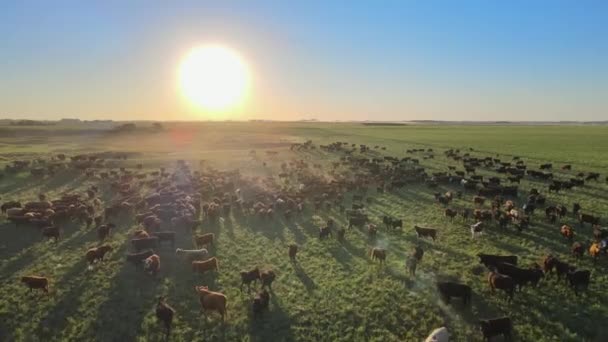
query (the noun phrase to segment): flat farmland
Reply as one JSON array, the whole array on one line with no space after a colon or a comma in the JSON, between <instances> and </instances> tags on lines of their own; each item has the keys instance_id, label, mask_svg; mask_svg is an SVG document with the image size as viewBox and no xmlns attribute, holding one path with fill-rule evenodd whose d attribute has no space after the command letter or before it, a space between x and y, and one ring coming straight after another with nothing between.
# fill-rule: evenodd
<instances>
[{"instance_id":1,"label":"flat farmland","mask_svg":"<svg viewBox=\"0 0 608 342\"><path fill-rule=\"evenodd\" d=\"M15 225L4 213L0 219L0 341L161 341L165 331L154 315L158 296L164 296L176 312L169 340L180 341L421 341L436 327L447 326L453 341L482 341L478 320L508 315L513 323L513 338L519 341L604 341L608 339L608 274L608 258L602 253L594 263L586 249L594 238L591 224L581 224L571 211L576 202L583 213L600 217L600 226L608 223L608 126L580 125L528 126L502 125L368 125L353 123L265 123L261 122L167 123L158 131L148 129L149 123L139 123L133 132L112 132L105 126L93 124L34 127L0 126L0 201L36 202L41 193L51 200L78 193L86 205L92 203L85 192L93 187L101 205L91 216L102 216L105 208L158 192L164 180L174 187L185 176L181 191L200 198L203 204L218 198L231 209L214 218L199 212L193 232L162 219L161 230L176 232L174 247L164 244L154 250L161 258L160 273L154 278L126 261L134 231L142 227L134 216L149 209L143 204L124 214L103 218L117 226L104 242L99 242L96 228L72 219L58 223L62 235L57 242L44 238L39 228L29 224ZM553 180L583 179L585 184L550 192L551 181L525 175L518 184L510 184L505 173L496 172L497 165L476 167L475 176L497 177L503 185L517 185L519 195L507 197L520 212L534 188L546 199L530 217L530 226L518 232L513 223L502 229L494 219L486 222L483 235L472 239L469 227L474 219L445 218L444 209L491 209L492 195L479 208L474 205L475 190L465 191L460 181L436 181L431 175L464 171L463 161L447 156L447 150L458 150L457 155L513 163L519 160L530 170L538 170L541 164L551 163ZM526 286L509 301L503 291L492 292L487 280L488 270L480 264L476 254L518 255L520 267L526 268L550 254L582 270L591 270L591 283L577 297L564 279L558 281L555 274L546 274L537 287ZM240 272L254 268L271 269L278 275L272 286L269 308L260 316L253 315L251 302L260 284L241 292ZM192 272L190 263L174 253L176 248L195 249L195 235L215 233L215 241L208 252L219 260L219 270L200 274ZM204 285L227 296L228 317L223 324L218 313L203 314L194 287ZM437 281L455 281L472 287L472 302L465 306L458 297L446 304L435 287ZM343 241L337 238L337 230L350 224L345 210L361 204L369 222L346 230ZM392 185L396 164L408 170L423 168L426 176L397 187ZM40 275L49 278L49 294L30 292L19 279L27 275ZM103 261L87 267L86 250L104 243L114 248ZM230 199L237 191L243 202L260 202L274 210L272 217L263 217ZM292 196L302 203L302 212L287 214L275 200ZM425 252L413 277L404 264L416 245ZM339 188L334 195L308 190L319 184L332 189L333 183L358 183L362 186ZM569 213L551 223L545 216L546 207L564 205ZM95 156L103 161L82 169L70 158L78 155ZM437 228L437 240L416 237L414 225ZM387 256L384 266L370 259L371 248L385 248ZM334 221L333 236L320 240L318 232L330 219ZM384 215L403 221L403 228L392 230L383 224ZM574 241L586 245L583 257L577 260L570 251ZM445 206L433 194L462 193ZM560 234L561 225L570 225L576 234L571 242ZM289 244L298 244L297 261L291 262L287 253ZM115 183L129 183L130 199L118 191ZM12 170L15 161L30 161L23 169ZM378 226L377 236L368 235L368 223ZM163 168L168 175L159 181L153 173ZM145 175L140 179L121 178L126 173ZM590 173L600 173L598 180L585 180ZM347 141L337 149L320 147ZM384 157L409 160L394 164ZM60 165L50 174L48 164ZM34 176L32 169L45 170ZM99 176L113 171L109 178Z\"/></svg>"}]
</instances>

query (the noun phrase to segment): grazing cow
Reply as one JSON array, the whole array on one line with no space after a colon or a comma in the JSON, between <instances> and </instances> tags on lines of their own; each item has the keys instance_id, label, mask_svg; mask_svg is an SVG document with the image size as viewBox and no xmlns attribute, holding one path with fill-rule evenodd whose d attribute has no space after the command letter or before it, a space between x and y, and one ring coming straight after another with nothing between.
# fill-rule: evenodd
<instances>
[{"instance_id":1,"label":"grazing cow","mask_svg":"<svg viewBox=\"0 0 608 342\"><path fill-rule=\"evenodd\" d=\"M298 246L295 244L290 244L288 247L288 253L290 260L295 261L296 255L298 251Z\"/></svg>"},{"instance_id":2,"label":"grazing cow","mask_svg":"<svg viewBox=\"0 0 608 342\"><path fill-rule=\"evenodd\" d=\"M452 297L461 297L463 300L463 304L467 304L470 303L471 295L472 291L470 287L467 285L462 284L453 282L437 282L436 285L438 290L445 302L449 304Z\"/></svg>"},{"instance_id":3,"label":"grazing cow","mask_svg":"<svg viewBox=\"0 0 608 342\"><path fill-rule=\"evenodd\" d=\"M160 269L160 258L157 254L153 254L144 260L144 271L148 272L155 277L158 273Z\"/></svg>"},{"instance_id":4,"label":"grazing cow","mask_svg":"<svg viewBox=\"0 0 608 342\"><path fill-rule=\"evenodd\" d=\"M402 228L403 224L403 223L402 219L399 219L393 218L389 216L384 216L383 219L383 223L386 225L387 229L391 229L390 228L394 229L398 228Z\"/></svg>"},{"instance_id":5,"label":"grazing cow","mask_svg":"<svg viewBox=\"0 0 608 342\"><path fill-rule=\"evenodd\" d=\"M29 287L30 291L30 292L34 289L40 289L47 293L49 292L48 285L49 282L47 277L35 276L31 275L33 276L25 276L21 277L21 282L25 284Z\"/></svg>"},{"instance_id":6,"label":"grazing cow","mask_svg":"<svg viewBox=\"0 0 608 342\"><path fill-rule=\"evenodd\" d=\"M179 256L180 255L186 256L189 260L201 260L207 257L208 253L208 250L204 248L199 249L195 249L189 250L185 249L177 248L175 252L175 254Z\"/></svg>"},{"instance_id":7,"label":"grazing cow","mask_svg":"<svg viewBox=\"0 0 608 342\"><path fill-rule=\"evenodd\" d=\"M156 237L147 237L149 238L145 238L133 239L132 238L131 243L137 253L145 249L152 249L159 246L159 239Z\"/></svg>"},{"instance_id":8,"label":"grazing cow","mask_svg":"<svg viewBox=\"0 0 608 342\"><path fill-rule=\"evenodd\" d=\"M484 340L489 342L494 336L501 335L503 336L505 340L510 340L512 332L512 323L510 317L499 317L501 318L485 319L479 320L479 322L483 336L484 336Z\"/></svg>"},{"instance_id":9,"label":"grazing cow","mask_svg":"<svg viewBox=\"0 0 608 342\"><path fill-rule=\"evenodd\" d=\"M250 292L250 289L251 283L256 281L261 278L260 277L260 272L257 266L255 269L248 271L240 271L241 281L240 289L242 293L243 285L247 285L248 287L248 292Z\"/></svg>"},{"instance_id":10,"label":"grazing cow","mask_svg":"<svg viewBox=\"0 0 608 342\"><path fill-rule=\"evenodd\" d=\"M175 231L157 231L152 233L152 237L157 237L160 246L161 242L166 241L170 242L172 247L173 248L175 244L175 235L176 235Z\"/></svg>"},{"instance_id":11,"label":"grazing cow","mask_svg":"<svg viewBox=\"0 0 608 342\"><path fill-rule=\"evenodd\" d=\"M218 292L209 291L208 286L195 286L195 290L199 295L199 299L201 306L201 310L204 314L207 311L217 311L222 317L222 321L225 321L225 317L227 314L226 305L227 301L227 297L223 294Z\"/></svg>"},{"instance_id":12,"label":"grazing cow","mask_svg":"<svg viewBox=\"0 0 608 342\"><path fill-rule=\"evenodd\" d=\"M87 251L85 255L85 258L91 266L95 261L103 261L105 254L111 251L112 251L112 247L109 245L103 245L98 247L92 248Z\"/></svg>"},{"instance_id":13,"label":"grazing cow","mask_svg":"<svg viewBox=\"0 0 608 342\"><path fill-rule=\"evenodd\" d=\"M262 288L267 287L270 289L272 284L276 278L276 273L272 270L265 270L260 273L260 279L262 284Z\"/></svg>"},{"instance_id":14,"label":"grazing cow","mask_svg":"<svg viewBox=\"0 0 608 342\"><path fill-rule=\"evenodd\" d=\"M60 230L58 226L50 226L52 227L47 227L43 228L42 232L43 236L50 239L51 238L53 238L56 243L60 237Z\"/></svg>"},{"instance_id":15,"label":"grazing cow","mask_svg":"<svg viewBox=\"0 0 608 342\"><path fill-rule=\"evenodd\" d=\"M583 255L585 250L585 246L580 242L574 242L572 246L571 247L571 252L573 256L577 259L583 258L582 257Z\"/></svg>"},{"instance_id":16,"label":"grazing cow","mask_svg":"<svg viewBox=\"0 0 608 342\"><path fill-rule=\"evenodd\" d=\"M494 293L496 288L504 291L507 293L509 301L512 301L515 290L516 285L514 280L509 276L494 272L490 272L488 276L488 282L490 286L493 293Z\"/></svg>"},{"instance_id":17,"label":"grazing cow","mask_svg":"<svg viewBox=\"0 0 608 342\"><path fill-rule=\"evenodd\" d=\"M485 201L485 197L481 196L474 196L473 200L474 204L474 205L479 206L483 206L483 205Z\"/></svg>"},{"instance_id":18,"label":"grazing cow","mask_svg":"<svg viewBox=\"0 0 608 342\"><path fill-rule=\"evenodd\" d=\"M175 310L170 306L166 302L166 297L159 297L158 300L155 312L158 321L162 322L165 328L165 340L168 340L170 333L172 325L172 321L175 314Z\"/></svg>"},{"instance_id":19,"label":"grazing cow","mask_svg":"<svg viewBox=\"0 0 608 342\"><path fill-rule=\"evenodd\" d=\"M196 244L199 248L203 246L212 245L214 240L214 234L212 233L206 233L208 234L198 235L195 238L195 240Z\"/></svg>"},{"instance_id":20,"label":"grazing cow","mask_svg":"<svg viewBox=\"0 0 608 342\"><path fill-rule=\"evenodd\" d=\"M589 248L589 253L595 263L596 262L601 250L600 245L598 242L595 242L591 244Z\"/></svg>"},{"instance_id":21,"label":"grazing cow","mask_svg":"<svg viewBox=\"0 0 608 342\"><path fill-rule=\"evenodd\" d=\"M126 258L127 262L131 262L137 268L141 265L142 265L143 261L155 253L153 252L155 251L149 250L138 253L133 253L127 254Z\"/></svg>"},{"instance_id":22,"label":"grazing cow","mask_svg":"<svg viewBox=\"0 0 608 342\"><path fill-rule=\"evenodd\" d=\"M449 333L446 327L442 327L434 330L431 333L425 340L424 342L449 342Z\"/></svg>"},{"instance_id":23,"label":"grazing cow","mask_svg":"<svg viewBox=\"0 0 608 342\"><path fill-rule=\"evenodd\" d=\"M263 311L268 309L270 300L270 295L264 288L262 291L257 294L254 298L252 302L252 310L255 316L262 315Z\"/></svg>"},{"instance_id":24,"label":"grazing cow","mask_svg":"<svg viewBox=\"0 0 608 342\"><path fill-rule=\"evenodd\" d=\"M109 235L112 229L115 229L115 225L111 223L107 224L105 224L98 227L97 229L98 239L101 241L105 240Z\"/></svg>"},{"instance_id":25,"label":"grazing cow","mask_svg":"<svg viewBox=\"0 0 608 342\"><path fill-rule=\"evenodd\" d=\"M539 281L544 277L544 274L540 268L524 269L520 268L512 264L506 263L500 263L496 265L495 270L501 274L506 275L512 278L516 285L521 292L522 287L528 283L532 284L535 288L537 286Z\"/></svg>"},{"instance_id":26,"label":"grazing cow","mask_svg":"<svg viewBox=\"0 0 608 342\"><path fill-rule=\"evenodd\" d=\"M576 270L574 271L570 271L566 274L566 278L573 289L576 295L578 296L578 290L581 286L586 289L588 287L590 280L590 270Z\"/></svg>"},{"instance_id":27,"label":"grazing cow","mask_svg":"<svg viewBox=\"0 0 608 342\"><path fill-rule=\"evenodd\" d=\"M574 236L574 231L571 226L567 225L563 225L560 229L560 232L563 237L571 241L573 241L572 240Z\"/></svg>"},{"instance_id":28,"label":"grazing cow","mask_svg":"<svg viewBox=\"0 0 608 342\"><path fill-rule=\"evenodd\" d=\"M446 208L444 212L445 217L449 218L451 221L457 216L458 212L455 210L448 208Z\"/></svg>"},{"instance_id":29,"label":"grazing cow","mask_svg":"<svg viewBox=\"0 0 608 342\"><path fill-rule=\"evenodd\" d=\"M320 227L319 230L319 239L328 238L326 237L333 236L331 230L330 226L325 226L327 227Z\"/></svg>"},{"instance_id":30,"label":"grazing cow","mask_svg":"<svg viewBox=\"0 0 608 342\"><path fill-rule=\"evenodd\" d=\"M608 229L604 229L596 225L596 226L593 227L593 235L596 240L602 240L606 238L608 238Z\"/></svg>"},{"instance_id":31,"label":"grazing cow","mask_svg":"<svg viewBox=\"0 0 608 342\"><path fill-rule=\"evenodd\" d=\"M480 253L476 255L479 259L479 263L484 265L488 268L496 267L500 263L506 263L510 264L517 265L517 255L502 255L484 254Z\"/></svg>"},{"instance_id":32,"label":"grazing cow","mask_svg":"<svg viewBox=\"0 0 608 342\"><path fill-rule=\"evenodd\" d=\"M386 258L386 250L381 248L376 247L371 249L370 256L372 260L377 260L382 264L385 262Z\"/></svg>"},{"instance_id":33,"label":"grazing cow","mask_svg":"<svg viewBox=\"0 0 608 342\"><path fill-rule=\"evenodd\" d=\"M481 221L478 222L470 226L471 234L472 238L476 238L475 237L483 234L484 223Z\"/></svg>"},{"instance_id":34,"label":"grazing cow","mask_svg":"<svg viewBox=\"0 0 608 342\"><path fill-rule=\"evenodd\" d=\"M592 225L599 225L600 219L601 218L592 215L581 213L579 213L579 221L582 226L585 223L589 223Z\"/></svg>"},{"instance_id":35,"label":"grazing cow","mask_svg":"<svg viewBox=\"0 0 608 342\"><path fill-rule=\"evenodd\" d=\"M428 237L433 239L433 241L435 241L437 233L437 229L431 228L426 228L415 225L414 228L418 238L424 237Z\"/></svg>"},{"instance_id":36,"label":"grazing cow","mask_svg":"<svg viewBox=\"0 0 608 342\"><path fill-rule=\"evenodd\" d=\"M192 261L192 270L195 272L205 273L207 271L212 270L219 271L219 263L217 257L213 257L209 259L204 261Z\"/></svg>"},{"instance_id":37,"label":"grazing cow","mask_svg":"<svg viewBox=\"0 0 608 342\"><path fill-rule=\"evenodd\" d=\"M367 228L368 232L368 235L373 238L374 237L377 235L377 226L373 224L368 224Z\"/></svg>"},{"instance_id":38,"label":"grazing cow","mask_svg":"<svg viewBox=\"0 0 608 342\"><path fill-rule=\"evenodd\" d=\"M568 264L559 260L551 255L549 255L544 258L543 263L543 271L547 274L551 274L555 268L558 280L561 279L561 276L567 274L568 272L576 269L575 267Z\"/></svg>"}]
</instances>

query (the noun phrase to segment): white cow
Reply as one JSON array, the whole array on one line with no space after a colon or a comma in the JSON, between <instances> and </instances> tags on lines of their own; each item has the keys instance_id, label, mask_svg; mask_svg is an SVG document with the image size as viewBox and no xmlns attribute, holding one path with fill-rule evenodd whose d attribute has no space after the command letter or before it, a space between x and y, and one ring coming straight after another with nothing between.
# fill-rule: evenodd
<instances>
[{"instance_id":1,"label":"white cow","mask_svg":"<svg viewBox=\"0 0 608 342\"><path fill-rule=\"evenodd\" d=\"M449 333L446 327L442 327L434 330L425 340L425 342L449 342Z\"/></svg>"}]
</instances>

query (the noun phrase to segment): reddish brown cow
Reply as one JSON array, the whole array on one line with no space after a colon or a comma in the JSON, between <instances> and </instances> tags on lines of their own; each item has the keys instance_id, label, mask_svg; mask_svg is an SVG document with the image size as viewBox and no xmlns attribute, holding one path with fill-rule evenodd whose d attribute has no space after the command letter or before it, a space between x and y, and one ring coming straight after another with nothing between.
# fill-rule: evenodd
<instances>
[{"instance_id":1,"label":"reddish brown cow","mask_svg":"<svg viewBox=\"0 0 608 342\"><path fill-rule=\"evenodd\" d=\"M213 257L209 259L204 261L192 261L192 270L195 272L205 273L206 271L213 270L219 271L219 263L217 258Z\"/></svg>"},{"instance_id":2,"label":"reddish brown cow","mask_svg":"<svg viewBox=\"0 0 608 342\"><path fill-rule=\"evenodd\" d=\"M102 261L106 253L112 251L112 247L109 245L103 245L98 247L92 248L90 249L86 252L85 257L89 264L93 264L94 262L98 260Z\"/></svg>"},{"instance_id":3,"label":"reddish brown cow","mask_svg":"<svg viewBox=\"0 0 608 342\"><path fill-rule=\"evenodd\" d=\"M46 293L48 293L48 282L49 284L48 278L39 276L24 276L21 278L21 282L25 284L29 287L30 291L30 292L34 289L40 289L44 291Z\"/></svg>"},{"instance_id":4,"label":"reddish brown cow","mask_svg":"<svg viewBox=\"0 0 608 342\"><path fill-rule=\"evenodd\" d=\"M209 311L217 311L222 317L222 321L225 321L225 317L227 316L227 310L226 308L227 298L224 294L217 292L209 291L208 286L195 286L195 290L199 295L199 299L201 306L202 312Z\"/></svg>"}]
</instances>

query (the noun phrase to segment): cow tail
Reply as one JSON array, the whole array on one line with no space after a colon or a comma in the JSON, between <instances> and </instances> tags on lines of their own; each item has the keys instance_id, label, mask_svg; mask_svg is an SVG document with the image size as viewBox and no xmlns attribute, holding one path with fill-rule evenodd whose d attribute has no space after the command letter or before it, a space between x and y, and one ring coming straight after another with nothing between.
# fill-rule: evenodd
<instances>
[{"instance_id":1,"label":"cow tail","mask_svg":"<svg viewBox=\"0 0 608 342\"><path fill-rule=\"evenodd\" d=\"M220 260L216 259L216 269L219 273L219 261Z\"/></svg>"}]
</instances>

